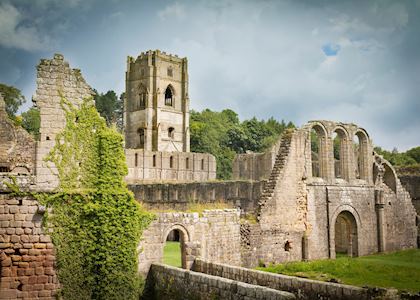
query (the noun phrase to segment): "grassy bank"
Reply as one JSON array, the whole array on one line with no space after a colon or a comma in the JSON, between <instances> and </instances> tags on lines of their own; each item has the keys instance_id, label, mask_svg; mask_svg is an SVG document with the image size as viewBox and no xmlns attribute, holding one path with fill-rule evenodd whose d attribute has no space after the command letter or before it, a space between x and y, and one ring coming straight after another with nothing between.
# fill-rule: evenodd
<instances>
[{"instance_id":1,"label":"grassy bank","mask_svg":"<svg viewBox=\"0 0 420 300\"><path fill-rule=\"evenodd\" d=\"M340 256L335 260L319 260L307 262L295 262L270 266L265 268L257 268L260 270L277 273L308 278L317 280L330 281L336 280L341 283L359 286L375 286L393 288L414 292L420 292L420 250L416 249L412 249L386 254L380 254L354 258Z\"/></svg>"}]
</instances>

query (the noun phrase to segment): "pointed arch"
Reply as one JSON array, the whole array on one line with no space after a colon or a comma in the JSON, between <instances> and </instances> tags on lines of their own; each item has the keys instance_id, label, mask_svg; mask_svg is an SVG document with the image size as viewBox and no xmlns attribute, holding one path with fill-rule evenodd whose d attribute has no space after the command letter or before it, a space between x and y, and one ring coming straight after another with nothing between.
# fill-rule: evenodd
<instances>
[{"instance_id":1,"label":"pointed arch","mask_svg":"<svg viewBox=\"0 0 420 300\"><path fill-rule=\"evenodd\" d=\"M168 106L174 106L175 100L175 90L171 84L169 84L165 90L164 98L165 100L165 105Z\"/></svg>"}]
</instances>

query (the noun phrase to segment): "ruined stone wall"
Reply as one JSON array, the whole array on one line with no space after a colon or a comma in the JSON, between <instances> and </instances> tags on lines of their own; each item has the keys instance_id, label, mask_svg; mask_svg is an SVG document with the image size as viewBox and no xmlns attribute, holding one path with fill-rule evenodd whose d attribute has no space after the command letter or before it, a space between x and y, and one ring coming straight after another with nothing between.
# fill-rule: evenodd
<instances>
[{"instance_id":1,"label":"ruined stone wall","mask_svg":"<svg viewBox=\"0 0 420 300\"><path fill-rule=\"evenodd\" d=\"M144 274L149 270L151 263L161 263L163 258L163 249L169 233L173 230L179 230L181 236L182 260L184 268L190 268L195 258L200 257L209 261L222 262L237 265L241 265L240 248L240 235L239 214L239 210L211 210L203 212L201 216L197 213L159 213L156 220L151 223L147 229L143 232L142 239L139 245L139 271Z\"/></svg>"},{"instance_id":2,"label":"ruined stone wall","mask_svg":"<svg viewBox=\"0 0 420 300\"><path fill-rule=\"evenodd\" d=\"M343 185L332 186L314 185L308 186L308 222L311 226L307 232L308 239L309 259L317 259L330 257L334 258L336 253L335 244L335 228L338 215L343 212L349 212L355 217L357 228L357 245L354 244L356 255L366 255L378 252L377 223L377 212L375 206L374 187L351 187Z\"/></svg>"},{"instance_id":3,"label":"ruined stone wall","mask_svg":"<svg viewBox=\"0 0 420 300\"><path fill-rule=\"evenodd\" d=\"M1 94L0 95L0 173L11 173L15 175L20 174L34 174L35 164L35 142L33 138L26 130L19 126L16 126L9 118L5 109L5 103Z\"/></svg>"},{"instance_id":4,"label":"ruined stone wall","mask_svg":"<svg viewBox=\"0 0 420 300\"><path fill-rule=\"evenodd\" d=\"M42 222L43 216L39 212L39 204L36 200L29 197L18 197L3 193L0 196L0 254L1 262L0 299L55 299L56 294L59 287L55 270L55 257L54 248L50 237L42 228Z\"/></svg>"},{"instance_id":5,"label":"ruined stone wall","mask_svg":"<svg viewBox=\"0 0 420 300\"><path fill-rule=\"evenodd\" d=\"M42 59L37 67L37 89L33 98L35 105L39 108L41 120L40 127L40 140L37 145L36 169L37 181L39 187L44 188L55 188L58 184L58 180L55 175L55 169L53 165L47 164L44 160L45 156L49 153L55 143L55 137L65 126L65 115L61 105L61 95L67 99L73 105L79 105L82 99L89 97L93 95L93 91L83 78L79 69L71 69L62 54L55 54L53 59Z\"/></svg>"},{"instance_id":6,"label":"ruined stone wall","mask_svg":"<svg viewBox=\"0 0 420 300\"><path fill-rule=\"evenodd\" d=\"M412 204L411 199L407 191L405 191L398 180L395 192L385 185L384 186L384 209L385 213L384 228L386 244L385 245L385 251L394 251L404 249L417 247L417 238L418 232L416 226L416 212Z\"/></svg>"},{"instance_id":7,"label":"ruined stone wall","mask_svg":"<svg viewBox=\"0 0 420 300\"><path fill-rule=\"evenodd\" d=\"M167 183L129 184L128 187L134 194L136 200L143 203L146 208L158 210L187 210L189 204L198 203L204 204L209 203L225 203L234 208L240 208L242 212L254 212L259 198L262 192L264 182L236 181L226 181L224 182L201 182L179 183Z\"/></svg>"},{"instance_id":8,"label":"ruined stone wall","mask_svg":"<svg viewBox=\"0 0 420 300\"><path fill-rule=\"evenodd\" d=\"M410 195L412 199L413 204L416 209L418 215L420 215L420 174L401 174L400 173L399 178L402 184L405 189Z\"/></svg>"},{"instance_id":9,"label":"ruined stone wall","mask_svg":"<svg viewBox=\"0 0 420 300\"><path fill-rule=\"evenodd\" d=\"M263 180L268 178L274 165L276 155L278 151L280 144L276 143L271 149L263 153L253 153L239 154L235 156L232 167L233 172L232 177L235 180Z\"/></svg>"},{"instance_id":10,"label":"ruined stone wall","mask_svg":"<svg viewBox=\"0 0 420 300\"><path fill-rule=\"evenodd\" d=\"M177 300L191 300L225 299L238 300L268 299L275 300L296 299L293 294L276 290L261 286L244 283L229 279L181 269L159 264L153 264L150 271L147 279L146 290L143 299L158 300L158 299Z\"/></svg>"},{"instance_id":11,"label":"ruined stone wall","mask_svg":"<svg viewBox=\"0 0 420 300\"><path fill-rule=\"evenodd\" d=\"M132 183L142 181L207 181L216 179L216 161L214 156L210 154L183 152L158 152L146 151L139 149L126 149L125 151L128 170L128 175L125 177L127 182Z\"/></svg>"}]
</instances>

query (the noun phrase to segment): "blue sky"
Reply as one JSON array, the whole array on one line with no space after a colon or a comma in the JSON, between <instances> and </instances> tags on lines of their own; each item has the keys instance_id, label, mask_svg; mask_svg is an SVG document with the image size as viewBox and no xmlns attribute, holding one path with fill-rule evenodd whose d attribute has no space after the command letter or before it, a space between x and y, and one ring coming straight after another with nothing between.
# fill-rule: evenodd
<instances>
[{"instance_id":1,"label":"blue sky","mask_svg":"<svg viewBox=\"0 0 420 300\"><path fill-rule=\"evenodd\" d=\"M396 147L401 151L420 144L420 0L404 1L325 1L230 0L152 1L83 0L0 0L0 82L16 86L23 91L27 99L26 110L31 104L31 97L35 90L35 67L41 58L51 58L54 52L62 53L72 67L81 69L86 81L102 93L112 89L119 93L123 91L127 55L136 56L147 49L156 49L188 57L189 65L191 108L197 110L208 108L215 110L230 108L236 111L242 119L254 116L266 119L272 116L302 125L309 120L322 119L357 123L368 131L375 144L390 149Z\"/></svg>"}]
</instances>

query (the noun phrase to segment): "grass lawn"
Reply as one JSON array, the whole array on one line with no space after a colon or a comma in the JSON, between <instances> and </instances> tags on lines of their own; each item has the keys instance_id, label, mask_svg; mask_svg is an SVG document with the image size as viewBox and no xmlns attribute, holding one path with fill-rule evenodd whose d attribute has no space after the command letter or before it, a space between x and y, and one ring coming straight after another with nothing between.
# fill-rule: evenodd
<instances>
[{"instance_id":1,"label":"grass lawn","mask_svg":"<svg viewBox=\"0 0 420 300\"><path fill-rule=\"evenodd\" d=\"M358 286L373 286L394 288L407 291L416 292L420 291L420 249L412 249L386 254L380 254L354 258L339 255L336 260L319 260L307 262L295 262L270 266L265 268L258 268L259 270L326 281L334 279L341 283Z\"/></svg>"},{"instance_id":2,"label":"grass lawn","mask_svg":"<svg viewBox=\"0 0 420 300\"><path fill-rule=\"evenodd\" d=\"M178 267L182 267L181 256L180 242L167 241L165 244L164 250L163 263L171 266Z\"/></svg>"}]
</instances>

